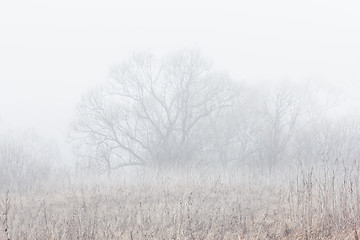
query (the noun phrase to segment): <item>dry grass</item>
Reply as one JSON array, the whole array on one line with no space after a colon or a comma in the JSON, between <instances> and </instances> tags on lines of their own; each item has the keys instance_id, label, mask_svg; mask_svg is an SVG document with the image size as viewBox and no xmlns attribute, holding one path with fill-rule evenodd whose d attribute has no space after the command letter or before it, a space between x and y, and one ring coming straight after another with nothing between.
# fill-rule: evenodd
<instances>
[{"instance_id":1,"label":"dry grass","mask_svg":"<svg viewBox=\"0 0 360 240\"><path fill-rule=\"evenodd\" d=\"M299 174L286 182L275 183L257 179L252 179L230 182L212 181L206 182L183 180L151 181L147 180L138 184L120 183L113 179L111 184L74 184L63 188L20 194L15 192L1 195L1 212L0 239L168 239L359 239L360 215L360 191L356 174L319 174L311 170Z\"/></svg>"}]
</instances>

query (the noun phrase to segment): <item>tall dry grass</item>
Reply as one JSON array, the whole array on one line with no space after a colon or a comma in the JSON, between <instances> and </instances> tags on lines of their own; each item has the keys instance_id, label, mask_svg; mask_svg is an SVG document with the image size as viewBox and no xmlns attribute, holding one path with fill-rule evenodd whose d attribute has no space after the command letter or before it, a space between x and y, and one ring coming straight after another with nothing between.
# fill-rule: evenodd
<instances>
[{"instance_id":1,"label":"tall dry grass","mask_svg":"<svg viewBox=\"0 0 360 240\"><path fill-rule=\"evenodd\" d=\"M135 182L120 178L88 180L74 179L59 186L45 187L40 190L23 193L16 191L1 194L0 214L1 216L0 239L12 240L21 239L359 239L360 215L359 169L326 170L322 168L310 169L274 176L259 176L241 173L206 180L192 176L170 174L155 178L143 176Z\"/></svg>"}]
</instances>

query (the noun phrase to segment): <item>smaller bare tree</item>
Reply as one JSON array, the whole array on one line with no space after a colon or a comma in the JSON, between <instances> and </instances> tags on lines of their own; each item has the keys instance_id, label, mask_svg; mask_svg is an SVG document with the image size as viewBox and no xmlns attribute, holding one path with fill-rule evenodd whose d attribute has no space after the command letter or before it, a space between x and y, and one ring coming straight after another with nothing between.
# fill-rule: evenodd
<instances>
[{"instance_id":1,"label":"smaller bare tree","mask_svg":"<svg viewBox=\"0 0 360 240\"><path fill-rule=\"evenodd\" d=\"M297 128L297 125L300 113L300 100L292 90L288 89L274 89L264 96L262 109L260 113L264 121L264 125L260 131L265 142L263 145L264 156L266 156L270 170L279 163L285 151Z\"/></svg>"}]
</instances>

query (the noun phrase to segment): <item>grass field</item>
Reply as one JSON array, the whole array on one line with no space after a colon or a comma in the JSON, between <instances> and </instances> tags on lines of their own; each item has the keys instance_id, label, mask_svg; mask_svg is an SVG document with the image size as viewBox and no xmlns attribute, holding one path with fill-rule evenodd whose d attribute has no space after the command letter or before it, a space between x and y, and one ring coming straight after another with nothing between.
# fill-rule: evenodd
<instances>
[{"instance_id":1,"label":"grass field","mask_svg":"<svg viewBox=\"0 0 360 240\"><path fill-rule=\"evenodd\" d=\"M156 239L359 239L360 223L360 194L358 174L345 172L341 173L309 170L286 176L273 178L245 175L220 178L206 181L192 176L171 176L159 178L144 178L135 182L125 181L118 178L92 180L76 179L70 182L63 182L27 192L12 191L1 194L0 212L1 214L0 239Z\"/></svg>"}]
</instances>

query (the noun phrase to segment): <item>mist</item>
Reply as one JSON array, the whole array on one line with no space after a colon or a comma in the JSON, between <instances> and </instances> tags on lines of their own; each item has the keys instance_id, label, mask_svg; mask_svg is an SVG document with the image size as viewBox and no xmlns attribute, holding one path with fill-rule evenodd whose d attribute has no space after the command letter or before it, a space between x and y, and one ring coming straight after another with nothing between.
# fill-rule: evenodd
<instances>
[{"instance_id":1,"label":"mist","mask_svg":"<svg viewBox=\"0 0 360 240\"><path fill-rule=\"evenodd\" d=\"M360 4L355 1L229 1L124 1L71 1L51 2L43 0L25 1L0 2L0 239L291 239L358 239L359 210L360 98ZM30 223L37 213L35 224Z\"/></svg>"}]
</instances>

